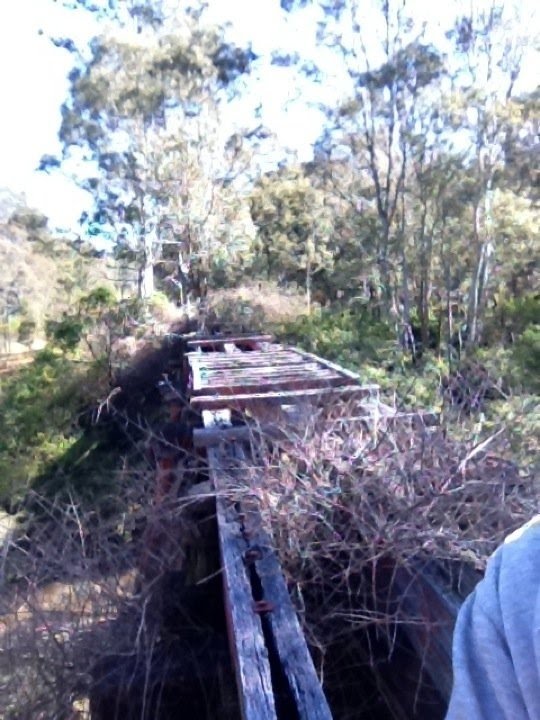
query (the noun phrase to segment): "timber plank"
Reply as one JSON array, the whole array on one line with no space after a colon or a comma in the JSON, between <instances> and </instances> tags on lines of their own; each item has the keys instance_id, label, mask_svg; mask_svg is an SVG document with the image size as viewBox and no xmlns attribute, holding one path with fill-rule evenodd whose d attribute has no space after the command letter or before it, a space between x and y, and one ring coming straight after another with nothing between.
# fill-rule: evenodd
<instances>
[{"instance_id":1,"label":"timber plank","mask_svg":"<svg viewBox=\"0 0 540 720\"><path fill-rule=\"evenodd\" d=\"M193 396L190 400L191 405L198 408L213 410L227 408L238 410L242 410L261 403L268 405L296 404L308 401L316 401L331 397L341 401L370 397L373 391L370 386L344 386L303 390L259 393L240 393L233 395L217 395Z\"/></svg>"},{"instance_id":2,"label":"timber plank","mask_svg":"<svg viewBox=\"0 0 540 720\"><path fill-rule=\"evenodd\" d=\"M276 440L281 439L285 439L290 436L290 432L288 432L286 427L281 427L276 424L266 424L261 425L257 424L232 426L227 428L195 428L193 432L193 442L195 448L212 447L224 442L228 443L236 441L250 441L257 438L264 437Z\"/></svg>"},{"instance_id":3,"label":"timber plank","mask_svg":"<svg viewBox=\"0 0 540 720\"><path fill-rule=\"evenodd\" d=\"M237 514L233 507L228 507L228 499L219 492L222 488L220 464L224 461L218 449L208 449L208 458L211 478L217 491L216 506L224 585L225 607L243 720L277 720L269 660L260 618L253 610L252 590L243 560L246 544L242 536Z\"/></svg>"},{"instance_id":4,"label":"timber plank","mask_svg":"<svg viewBox=\"0 0 540 720\"><path fill-rule=\"evenodd\" d=\"M351 380L355 380L361 383L361 378L359 374L342 367L332 362L319 357L319 356L307 352L297 348L293 348L294 351L304 358L307 358L335 371L345 376Z\"/></svg>"},{"instance_id":5,"label":"timber plank","mask_svg":"<svg viewBox=\"0 0 540 720\"><path fill-rule=\"evenodd\" d=\"M267 349L261 350L245 351L241 353L234 353L234 358L231 358L231 354L224 351L214 351L206 353L200 351L189 351L184 355L188 357L196 357L203 358L209 362L221 360L231 360L241 356L247 359L262 358L274 355L281 356L289 356L300 357L300 354L295 350L279 345L270 345Z\"/></svg>"},{"instance_id":6,"label":"timber plank","mask_svg":"<svg viewBox=\"0 0 540 720\"><path fill-rule=\"evenodd\" d=\"M268 615L276 649L291 692L295 700L299 720L332 720L330 709L322 689L295 610L293 606L279 562L271 547L271 543L265 533L259 532L259 546L265 549L260 560L254 563L262 585L264 597L274 608Z\"/></svg>"},{"instance_id":7,"label":"timber plank","mask_svg":"<svg viewBox=\"0 0 540 720\"><path fill-rule=\"evenodd\" d=\"M262 520L255 499L245 501L243 508L250 531L251 543L258 550L253 563L262 588L262 595L272 609L266 616L272 635L274 648L277 653L280 666L286 678L289 690L294 700L294 706L299 720L331 720L331 714L321 686L299 622L289 594L283 573L271 539L262 526ZM246 457L242 447L238 446L237 453L240 457Z\"/></svg>"},{"instance_id":8,"label":"timber plank","mask_svg":"<svg viewBox=\"0 0 540 720\"><path fill-rule=\"evenodd\" d=\"M284 376L277 378L237 378L236 381L224 379L217 383L205 383L203 378L198 386L193 386L193 397L202 394L230 395L262 392L266 390L273 391L285 391L335 387L342 386L344 382L343 378L336 374L330 373L326 375L321 374L316 376L312 374L293 376Z\"/></svg>"},{"instance_id":9,"label":"timber plank","mask_svg":"<svg viewBox=\"0 0 540 720\"><path fill-rule=\"evenodd\" d=\"M192 389L199 389L202 385L202 380L201 367L197 364L193 363L195 364L191 364L192 384Z\"/></svg>"},{"instance_id":10,"label":"timber plank","mask_svg":"<svg viewBox=\"0 0 540 720\"><path fill-rule=\"evenodd\" d=\"M251 363L241 362L231 362L218 365L204 362L190 361L190 366L200 368L201 371L208 372L247 371L252 369L256 370L265 367L274 368L277 370L284 368L296 368L305 366L305 362L301 361L294 362L289 360L282 362L274 362L271 358L264 361L250 362Z\"/></svg>"},{"instance_id":11,"label":"timber plank","mask_svg":"<svg viewBox=\"0 0 540 720\"><path fill-rule=\"evenodd\" d=\"M345 385L334 387L328 387L313 389L302 389L286 391L272 391L260 393L241 393L229 395L211 395L193 396L190 400L191 405L203 409L214 409L227 408L241 410L262 402L268 405L276 405L300 403L311 400L320 400L331 397L345 401L351 399L370 397L373 390L372 386Z\"/></svg>"},{"instance_id":12,"label":"timber plank","mask_svg":"<svg viewBox=\"0 0 540 720\"><path fill-rule=\"evenodd\" d=\"M242 507L227 506L227 476L221 468L235 457L246 457L243 448L233 444L228 452L222 448L208 450L209 465L217 496L218 525L222 555L225 594L231 639L235 655L238 683L244 720L263 720L277 717L269 656L261 653L260 640L267 646L268 640L262 631L262 621L271 632L273 662L278 662L287 682L287 687L293 701L297 720L331 720L331 714L310 655L277 558L267 535L263 530L259 511L252 499L242 502ZM256 548L258 560L252 561L263 591L263 597L271 609L260 622L261 626L253 627L256 616L252 607L245 608L246 598L252 597L253 589L248 579L248 565L245 560L246 540L238 521L238 513L241 509L244 526L249 525L250 547ZM205 410L203 414L204 431L228 432L235 429L230 426L230 411L226 410L216 413ZM248 635L250 623L258 646L253 649L253 637ZM235 475L243 471L232 469L228 474L237 482ZM261 687L261 668L264 680ZM249 616L245 623L244 614Z\"/></svg>"},{"instance_id":13,"label":"timber plank","mask_svg":"<svg viewBox=\"0 0 540 720\"><path fill-rule=\"evenodd\" d=\"M274 339L274 336L270 334L247 334L245 335L240 334L236 335L212 336L188 339L186 345L191 348L196 347L214 347L217 345L223 345L224 343L237 344L243 344L259 342L271 343Z\"/></svg>"},{"instance_id":14,"label":"timber plank","mask_svg":"<svg viewBox=\"0 0 540 720\"><path fill-rule=\"evenodd\" d=\"M245 516L244 524L248 526L251 546L256 549L253 564L262 588L262 596L271 609L266 615L266 621L269 625L273 641L273 650L277 655L277 660L286 678L288 690L293 697L297 720L332 720L329 707L326 700L286 585L285 579L271 539L262 527L262 521L256 500L252 498L242 502L242 511ZM242 446L236 445L234 455L246 459L246 454Z\"/></svg>"},{"instance_id":15,"label":"timber plank","mask_svg":"<svg viewBox=\"0 0 540 720\"><path fill-rule=\"evenodd\" d=\"M250 381L258 381L277 382L285 377L290 378L329 377L342 377L331 371L306 371L302 368L298 368L294 370L285 367L279 372L254 372L252 371L240 373L219 372L221 373L202 372L202 377L209 385L216 384L242 384L245 380Z\"/></svg>"},{"instance_id":16,"label":"timber plank","mask_svg":"<svg viewBox=\"0 0 540 720\"><path fill-rule=\"evenodd\" d=\"M233 380L236 378L241 380L244 376L263 377L278 377L285 374L296 375L319 375L324 376L329 375L338 376L349 383L351 382L338 373L332 370L315 366L311 368L304 365L296 364L298 365L284 365L277 368L273 366L254 366L243 368L236 368L212 369L200 365L198 369L202 377L209 379L222 379Z\"/></svg>"},{"instance_id":17,"label":"timber plank","mask_svg":"<svg viewBox=\"0 0 540 720\"><path fill-rule=\"evenodd\" d=\"M200 363L199 368L209 376L216 377L225 376L231 376L247 374L280 374L286 371L291 373L319 371L330 372L329 370L315 363L307 363L295 363L290 365L277 366L272 363L268 363L246 366L239 365L223 368L206 367Z\"/></svg>"},{"instance_id":18,"label":"timber plank","mask_svg":"<svg viewBox=\"0 0 540 720\"><path fill-rule=\"evenodd\" d=\"M186 356L189 362L196 362L201 365L209 368L228 367L246 367L252 365L256 366L264 364L269 364L273 365L282 364L303 364L307 360L293 353L274 353L270 352L262 353L256 353L252 352L235 354L229 353L214 353L216 354L188 353Z\"/></svg>"}]
</instances>

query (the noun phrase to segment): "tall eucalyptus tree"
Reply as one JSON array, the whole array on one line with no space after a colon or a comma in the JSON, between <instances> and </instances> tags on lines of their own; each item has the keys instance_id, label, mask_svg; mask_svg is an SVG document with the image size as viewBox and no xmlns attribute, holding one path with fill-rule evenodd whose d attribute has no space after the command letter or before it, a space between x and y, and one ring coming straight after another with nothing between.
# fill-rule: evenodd
<instances>
[{"instance_id":1,"label":"tall eucalyptus tree","mask_svg":"<svg viewBox=\"0 0 540 720\"><path fill-rule=\"evenodd\" d=\"M162 259L164 242L180 247L178 269L184 268L189 277L191 256L208 252L208 228L215 219L217 208L245 151L242 133L236 134L233 143L219 121L222 108L236 91L238 77L247 72L254 57L249 48L241 49L225 41L222 30L203 24L203 7L182 9L147 0L142 2L112 5L103 34L91 41L89 56L78 55L77 63L70 76L70 94L62 109L60 136L64 149L64 161L77 159L86 169L86 176L80 183L95 196L95 212L86 221L97 232L110 234L120 254L136 262L140 298L148 298L154 290L154 270Z\"/></svg>"}]
</instances>

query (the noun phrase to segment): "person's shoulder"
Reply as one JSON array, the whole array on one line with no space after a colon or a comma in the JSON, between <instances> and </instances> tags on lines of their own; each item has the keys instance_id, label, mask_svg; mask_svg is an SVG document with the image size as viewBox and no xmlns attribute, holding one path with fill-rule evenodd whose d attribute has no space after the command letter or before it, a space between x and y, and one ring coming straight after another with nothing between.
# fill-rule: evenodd
<instances>
[{"instance_id":1,"label":"person's shoulder","mask_svg":"<svg viewBox=\"0 0 540 720\"><path fill-rule=\"evenodd\" d=\"M535 603L531 599L538 596L540 585L540 515L537 515L508 536L494 555L498 557L495 563L498 576L498 591L503 606L512 607L519 604L523 601L532 607Z\"/></svg>"},{"instance_id":2,"label":"person's shoulder","mask_svg":"<svg viewBox=\"0 0 540 720\"><path fill-rule=\"evenodd\" d=\"M483 581L479 583L478 590L481 595L492 596L508 595L511 597L522 583L529 588L530 582L538 585L540 581L540 513L508 535L489 559Z\"/></svg>"},{"instance_id":3,"label":"person's shoulder","mask_svg":"<svg viewBox=\"0 0 540 720\"><path fill-rule=\"evenodd\" d=\"M532 537L532 531L536 535L540 536L540 513L526 523L507 536L504 541L504 545L508 545L512 543L527 541Z\"/></svg>"}]
</instances>

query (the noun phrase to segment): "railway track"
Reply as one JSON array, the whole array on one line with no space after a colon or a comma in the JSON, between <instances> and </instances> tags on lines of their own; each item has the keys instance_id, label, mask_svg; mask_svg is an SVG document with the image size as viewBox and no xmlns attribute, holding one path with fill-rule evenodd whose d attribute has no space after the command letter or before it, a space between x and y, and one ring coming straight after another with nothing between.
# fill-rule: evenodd
<instances>
[{"instance_id":1,"label":"railway track","mask_svg":"<svg viewBox=\"0 0 540 720\"><path fill-rule=\"evenodd\" d=\"M246 465L254 469L249 483L257 483L257 461L253 438L264 434L270 441L284 437L304 417L322 404L354 403L358 420L373 428L398 422L433 424L437 419L430 413L399 414L380 400L378 385L364 385L357 374L309 353L275 344L271 335L184 336L184 353L175 379L167 378L166 399L172 406L171 420L178 419L179 398L185 399L200 421L188 437L170 443L170 450L157 455L157 501L162 502L173 485L176 445L194 448L206 463L219 544L219 560L230 652L235 673L237 693L242 720L329 720L332 715L289 594L272 539L263 528L258 503L247 486L244 495L237 492L246 482ZM398 601L415 617L425 617L426 623L413 623L407 630L409 641L444 706L451 687L451 633L461 598L450 589L441 569L434 564L411 574L401 570L393 573L393 601ZM399 706L399 686L397 682L395 706Z\"/></svg>"}]
</instances>

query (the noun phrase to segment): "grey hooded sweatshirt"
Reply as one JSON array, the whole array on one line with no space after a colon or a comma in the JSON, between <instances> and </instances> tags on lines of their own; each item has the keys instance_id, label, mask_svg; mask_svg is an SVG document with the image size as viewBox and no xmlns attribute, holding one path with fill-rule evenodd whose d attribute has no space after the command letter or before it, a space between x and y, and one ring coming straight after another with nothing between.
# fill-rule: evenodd
<instances>
[{"instance_id":1,"label":"grey hooded sweatshirt","mask_svg":"<svg viewBox=\"0 0 540 720\"><path fill-rule=\"evenodd\" d=\"M453 650L454 683L446 720L540 720L540 515L511 535L489 560L485 576L461 608L454 633Z\"/></svg>"}]
</instances>

